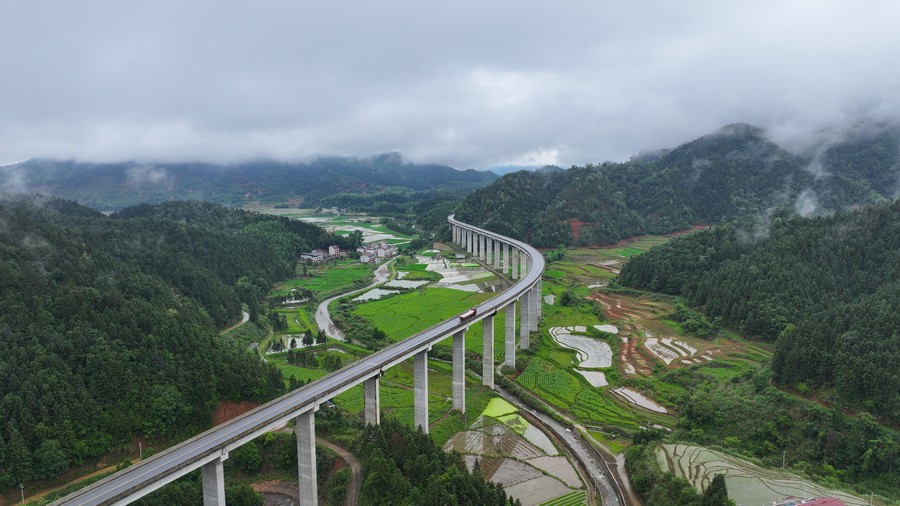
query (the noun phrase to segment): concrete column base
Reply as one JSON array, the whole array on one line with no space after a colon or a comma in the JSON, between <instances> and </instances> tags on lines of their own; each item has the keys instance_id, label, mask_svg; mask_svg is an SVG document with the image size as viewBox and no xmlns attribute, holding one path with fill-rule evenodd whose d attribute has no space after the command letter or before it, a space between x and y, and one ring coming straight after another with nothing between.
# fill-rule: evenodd
<instances>
[{"instance_id":1,"label":"concrete column base","mask_svg":"<svg viewBox=\"0 0 900 506\"><path fill-rule=\"evenodd\" d=\"M452 377L453 381L452 385L453 391L453 409L465 414L465 392L466 388L465 381L465 330L453 334L453 343L452 350L453 368Z\"/></svg>"},{"instance_id":2,"label":"concrete column base","mask_svg":"<svg viewBox=\"0 0 900 506\"><path fill-rule=\"evenodd\" d=\"M530 344L530 336L531 324L530 320L531 314L531 296L532 292L530 290L523 293L520 299L520 320L519 324L520 334L520 349L524 350L529 348Z\"/></svg>"},{"instance_id":3,"label":"concrete column base","mask_svg":"<svg viewBox=\"0 0 900 506\"><path fill-rule=\"evenodd\" d=\"M515 300L505 307L505 348L504 365L513 368L515 367L515 349L516 343L515 338L516 316L516 309Z\"/></svg>"},{"instance_id":4,"label":"concrete column base","mask_svg":"<svg viewBox=\"0 0 900 506\"><path fill-rule=\"evenodd\" d=\"M415 420L415 426L421 428L426 435L429 431L428 408L428 375L427 358L428 350L417 353L414 357L414 398Z\"/></svg>"},{"instance_id":5,"label":"concrete column base","mask_svg":"<svg viewBox=\"0 0 900 506\"><path fill-rule=\"evenodd\" d=\"M295 430L297 441L298 475L299 479L299 506L318 506L315 438L314 417L314 410L310 410L297 416Z\"/></svg>"},{"instance_id":6,"label":"concrete column base","mask_svg":"<svg viewBox=\"0 0 900 506\"><path fill-rule=\"evenodd\" d=\"M223 462L227 457L226 453L222 458L218 458L201 467L203 502L203 506L225 506L225 487L223 467Z\"/></svg>"},{"instance_id":7,"label":"concrete column base","mask_svg":"<svg viewBox=\"0 0 900 506\"><path fill-rule=\"evenodd\" d=\"M365 418L366 424L376 425L380 424L380 385L379 376L367 379L364 383L365 413Z\"/></svg>"},{"instance_id":8,"label":"concrete column base","mask_svg":"<svg viewBox=\"0 0 900 506\"><path fill-rule=\"evenodd\" d=\"M483 385L491 389L494 389L494 317L490 316L482 320L483 353L482 354L483 361L482 373Z\"/></svg>"}]
</instances>

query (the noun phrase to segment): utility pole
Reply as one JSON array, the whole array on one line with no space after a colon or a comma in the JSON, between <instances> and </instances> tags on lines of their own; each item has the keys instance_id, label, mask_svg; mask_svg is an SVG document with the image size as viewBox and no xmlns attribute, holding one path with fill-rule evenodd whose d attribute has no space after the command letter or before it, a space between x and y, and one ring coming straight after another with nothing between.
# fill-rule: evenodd
<instances>
[{"instance_id":1,"label":"utility pole","mask_svg":"<svg viewBox=\"0 0 900 506\"><path fill-rule=\"evenodd\" d=\"M142 444L143 443L139 442L139 460L142 460Z\"/></svg>"},{"instance_id":2,"label":"utility pole","mask_svg":"<svg viewBox=\"0 0 900 506\"><path fill-rule=\"evenodd\" d=\"M784 471L785 467L785 462L786 450L783 450L782 468Z\"/></svg>"},{"instance_id":3,"label":"utility pole","mask_svg":"<svg viewBox=\"0 0 900 506\"><path fill-rule=\"evenodd\" d=\"M24 494L24 484L20 484L21 502L22 505L26 504L25 503Z\"/></svg>"}]
</instances>

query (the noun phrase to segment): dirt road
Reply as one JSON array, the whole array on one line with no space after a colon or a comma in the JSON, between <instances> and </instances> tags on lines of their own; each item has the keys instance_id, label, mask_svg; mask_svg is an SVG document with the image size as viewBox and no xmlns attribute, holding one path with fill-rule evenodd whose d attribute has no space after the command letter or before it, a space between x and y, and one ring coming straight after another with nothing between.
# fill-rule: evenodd
<instances>
[{"instance_id":1,"label":"dirt road","mask_svg":"<svg viewBox=\"0 0 900 506\"><path fill-rule=\"evenodd\" d=\"M361 465L354 455L347 450L328 441L321 438L316 438L316 443L332 450L347 463L350 467L352 475L349 483L345 502L345 506L355 506L358 504L361 485Z\"/></svg>"}]
</instances>

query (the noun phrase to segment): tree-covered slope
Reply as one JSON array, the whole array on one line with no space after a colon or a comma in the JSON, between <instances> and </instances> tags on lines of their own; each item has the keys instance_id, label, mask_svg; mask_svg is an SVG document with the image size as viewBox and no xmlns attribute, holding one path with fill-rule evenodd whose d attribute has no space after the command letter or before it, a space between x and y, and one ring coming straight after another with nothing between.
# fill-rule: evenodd
<instances>
[{"instance_id":1,"label":"tree-covered slope","mask_svg":"<svg viewBox=\"0 0 900 506\"><path fill-rule=\"evenodd\" d=\"M248 200L276 203L289 201L314 207L319 204L340 205L387 191L398 192L467 191L489 183L497 177L493 173L470 170L459 171L447 166L414 164L404 161L398 154L387 154L367 158L333 157L298 163L260 161L229 165L219 165L200 163L139 163L135 162L94 164L68 161L32 160L0 168L0 189L41 193L73 200L97 209L112 210L143 202L156 203L177 199L201 200L228 205L239 205ZM343 199L334 200L334 195L343 195Z\"/></svg>"},{"instance_id":2,"label":"tree-covered slope","mask_svg":"<svg viewBox=\"0 0 900 506\"><path fill-rule=\"evenodd\" d=\"M624 164L607 163L548 173L514 172L471 194L456 211L459 219L528 240L539 246L608 244L636 234L668 232L699 224L723 223L784 209L806 215L821 211L837 211L858 205L884 201L896 198L900 171L900 129L883 125L853 132L839 142L827 143L800 155L791 154L766 138L763 131L750 125L728 125L721 130L652 157L641 157Z\"/></svg>"},{"instance_id":3,"label":"tree-covered slope","mask_svg":"<svg viewBox=\"0 0 900 506\"><path fill-rule=\"evenodd\" d=\"M272 283L291 273L298 250L343 240L325 235L317 227L203 204L180 203L132 208L109 217L70 202L39 197L0 201L0 460L0 487L5 488L29 479L53 476L136 435L170 438L208 426L212 411L219 399L266 401L282 389L279 372L243 350L226 346L217 340L217 328L240 317L241 302L251 304Z\"/></svg>"},{"instance_id":4,"label":"tree-covered slope","mask_svg":"<svg viewBox=\"0 0 900 506\"><path fill-rule=\"evenodd\" d=\"M680 238L629 261L618 278L623 285L683 295L692 304L703 308L707 315L750 335L778 341L772 367L775 381L785 385L826 390L842 402L867 410L895 423L900 422L900 326L900 201L847 213L810 219L777 217L767 236L759 238L735 226L722 227Z\"/></svg>"}]
</instances>

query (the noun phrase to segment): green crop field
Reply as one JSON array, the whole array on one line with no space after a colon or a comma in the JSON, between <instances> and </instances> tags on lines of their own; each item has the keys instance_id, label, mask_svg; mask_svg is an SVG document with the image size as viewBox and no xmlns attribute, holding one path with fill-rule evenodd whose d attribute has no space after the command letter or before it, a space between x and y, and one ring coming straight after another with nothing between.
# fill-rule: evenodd
<instances>
[{"instance_id":1,"label":"green crop field","mask_svg":"<svg viewBox=\"0 0 900 506\"><path fill-rule=\"evenodd\" d=\"M491 297L493 294L473 293L443 288L427 288L423 290L418 290L401 294L384 299L361 304L354 309L354 313L368 320L376 327L386 332L391 340L398 341L426 329L439 322L459 314Z\"/></svg>"},{"instance_id":2,"label":"green crop field","mask_svg":"<svg viewBox=\"0 0 900 506\"><path fill-rule=\"evenodd\" d=\"M535 357L529 363L525 370L517 379L522 386L536 393L552 404L566 411L570 411L581 420L611 425L634 428L637 423L636 417L627 409L619 405L600 389L588 386L579 378L551 361Z\"/></svg>"},{"instance_id":3,"label":"green crop field","mask_svg":"<svg viewBox=\"0 0 900 506\"><path fill-rule=\"evenodd\" d=\"M292 309L276 309L277 314L286 316L287 328L279 333L295 334L302 333L308 330L314 333L317 328L308 312L302 307L296 307Z\"/></svg>"},{"instance_id":4,"label":"green crop field","mask_svg":"<svg viewBox=\"0 0 900 506\"><path fill-rule=\"evenodd\" d=\"M315 294L316 298L323 299L329 295L351 287L358 281L371 279L373 274L373 266L366 264L362 264L353 260L343 260L334 265L307 266L308 276L299 276L303 271L302 265L297 267L298 277L279 284L269 295L274 296L288 296L291 288L305 288L310 290Z\"/></svg>"},{"instance_id":5,"label":"green crop field","mask_svg":"<svg viewBox=\"0 0 900 506\"><path fill-rule=\"evenodd\" d=\"M539 506L582 506L586 504L586 491L575 491L570 493L563 495L546 502L540 504Z\"/></svg>"}]
</instances>

